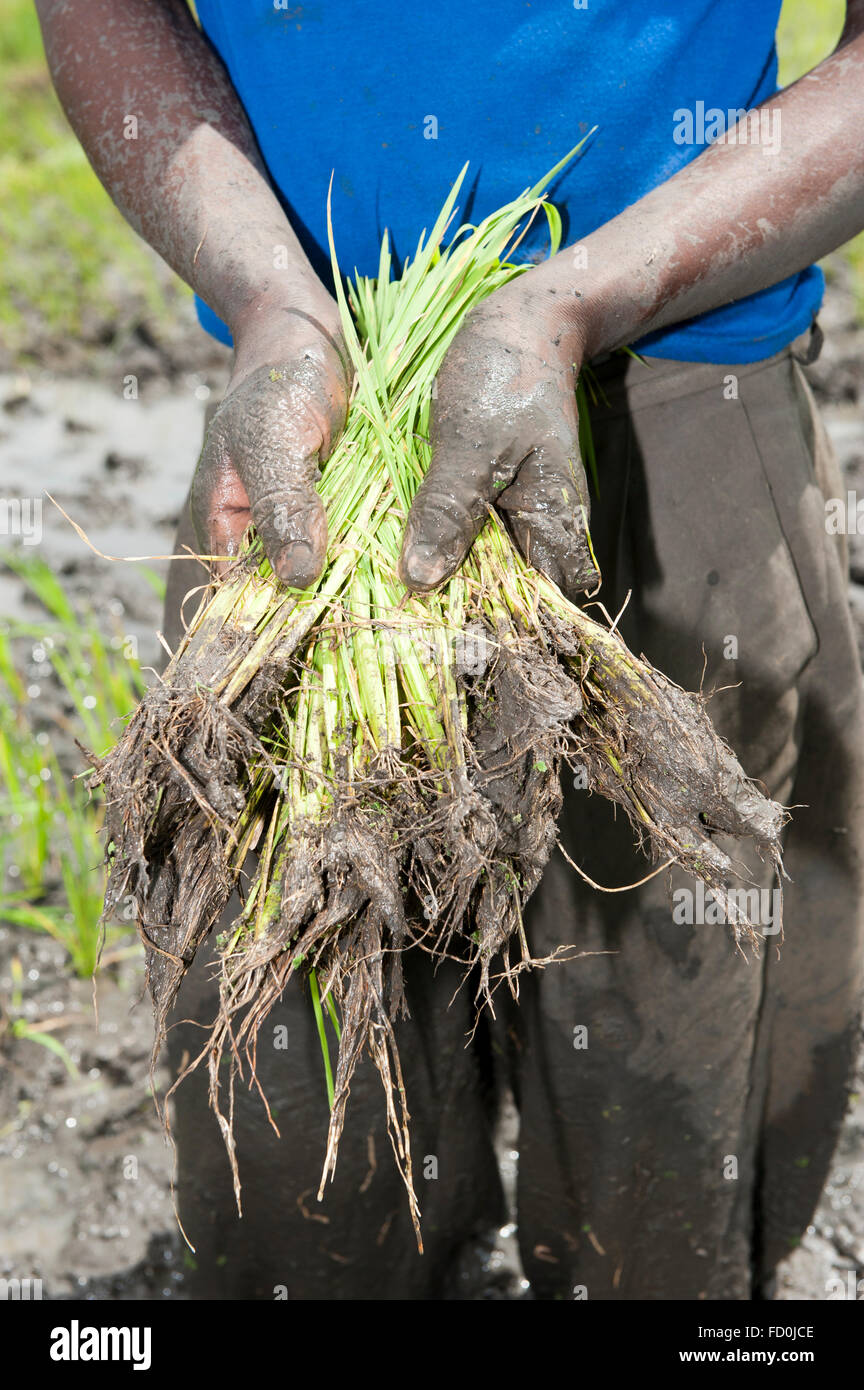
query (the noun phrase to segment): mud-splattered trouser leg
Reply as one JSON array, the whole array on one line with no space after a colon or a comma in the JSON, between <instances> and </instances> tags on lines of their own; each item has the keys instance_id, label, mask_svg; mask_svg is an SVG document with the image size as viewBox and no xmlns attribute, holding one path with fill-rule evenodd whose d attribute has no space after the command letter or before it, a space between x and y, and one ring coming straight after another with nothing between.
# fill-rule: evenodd
<instances>
[{"instance_id":1,"label":"mud-splattered trouser leg","mask_svg":"<svg viewBox=\"0 0 864 1390\"><path fill-rule=\"evenodd\" d=\"M602 495L594 510L594 537L605 579L601 597L613 615L633 590L621 626L629 643L687 688L718 689L709 709L747 771L794 810L786 838L785 937L779 940L770 870L745 856L764 894L757 906L768 937L759 959L743 959L693 881L678 873L659 877L632 893L597 895L556 855L528 912L531 947L541 957L565 936L592 955L525 980L520 1008L508 1023L521 1116L519 1214L523 1261L538 1298L747 1299L798 1240L818 1196L845 1108L861 990L862 701L860 671L848 612L843 544L826 533L824 496L844 497L800 365L787 353L761 364L728 367L659 362L605 368L608 403L594 418ZM568 853L596 881L612 888L641 878L647 865L632 849L630 827L602 800L570 786L562 828Z\"/></svg>"}]
</instances>

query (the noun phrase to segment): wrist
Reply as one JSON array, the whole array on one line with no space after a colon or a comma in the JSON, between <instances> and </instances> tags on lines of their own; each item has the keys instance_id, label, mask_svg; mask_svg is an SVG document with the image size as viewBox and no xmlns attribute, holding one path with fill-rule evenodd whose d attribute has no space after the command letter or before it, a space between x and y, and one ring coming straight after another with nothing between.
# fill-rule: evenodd
<instances>
[{"instance_id":1,"label":"wrist","mask_svg":"<svg viewBox=\"0 0 864 1390\"><path fill-rule=\"evenodd\" d=\"M337 302L310 272L310 276L291 281L288 285L267 283L251 294L243 305L232 314L229 323L235 343L239 347L245 343L253 343L267 336L302 336L305 324L333 337L341 334L341 323Z\"/></svg>"},{"instance_id":2,"label":"wrist","mask_svg":"<svg viewBox=\"0 0 864 1390\"><path fill-rule=\"evenodd\" d=\"M586 269L579 266L570 247L529 272L519 283L524 289L527 313L562 356L577 367L608 350L610 345L605 339L608 333L608 316L598 287L590 278Z\"/></svg>"},{"instance_id":3,"label":"wrist","mask_svg":"<svg viewBox=\"0 0 864 1390\"><path fill-rule=\"evenodd\" d=\"M347 363L347 354L342 337L340 317L336 301L319 285L319 292L311 292L305 287L286 293L280 288L276 294L265 291L256 297L231 324L235 349L234 378L241 378L262 365L271 365L284 356L315 347L326 353L331 352L343 362Z\"/></svg>"}]
</instances>

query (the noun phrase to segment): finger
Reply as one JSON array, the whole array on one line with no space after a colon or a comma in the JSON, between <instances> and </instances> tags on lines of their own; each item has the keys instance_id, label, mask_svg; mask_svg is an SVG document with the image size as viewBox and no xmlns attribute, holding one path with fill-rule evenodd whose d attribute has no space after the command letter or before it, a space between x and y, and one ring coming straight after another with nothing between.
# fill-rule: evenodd
<instances>
[{"instance_id":1,"label":"finger","mask_svg":"<svg viewBox=\"0 0 864 1390\"><path fill-rule=\"evenodd\" d=\"M552 580L569 596L595 587L601 577L592 552L588 527L590 512L587 482L576 448L556 442L533 451L523 462L513 482L498 498L498 505L519 548L528 563Z\"/></svg>"},{"instance_id":2,"label":"finger","mask_svg":"<svg viewBox=\"0 0 864 1390\"><path fill-rule=\"evenodd\" d=\"M312 481L289 484L281 477L268 487L267 482L257 483L251 504L252 518L266 554L276 574L286 584L301 589L309 587L320 575L325 560L327 543L327 525L325 509Z\"/></svg>"},{"instance_id":3,"label":"finger","mask_svg":"<svg viewBox=\"0 0 864 1390\"><path fill-rule=\"evenodd\" d=\"M497 495L513 481L519 460L508 446L498 456L493 445L465 438L458 432L433 444L433 456L430 467L413 500L405 530L399 568L402 581L412 590L423 592L436 588L458 569L486 520Z\"/></svg>"},{"instance_id":4,"label":"finger","mask_svg":"<svg viewBox=\"0 0 864 1390\"><path fill-rule=\"evenodd\" d=\"M326 556L327 528L325 509L316 487L319 477L318 459L322 446L322 430L306 400L298 399L290 388L275 400L270 396L265 411L250 409L244 413L239 435L231 439L232 455L249 498L251 517L268 559L279 578L295 588L307 588L320 574Z\"/></svg>"}]
</instances>

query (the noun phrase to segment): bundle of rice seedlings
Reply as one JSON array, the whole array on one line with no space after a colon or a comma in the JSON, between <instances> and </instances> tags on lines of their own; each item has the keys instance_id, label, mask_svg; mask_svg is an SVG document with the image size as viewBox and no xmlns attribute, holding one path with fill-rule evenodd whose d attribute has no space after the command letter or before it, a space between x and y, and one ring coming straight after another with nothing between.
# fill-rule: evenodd
<instances>
[{"instance_id":1,"label":"bundle of rice seedlings","mask_svg":"<svg viewBox=\"0 0 864 1390\"><path fill-rule=\"evenodd\" d=\"M246 1074L254 1084L257 1030L296 972L310 975L317 1016L327 1009L339 1034L322 1186L333 1171L354 1067L367 1050L383 1079L390 1137L417 1223L406 1098L392 1022L404 1009L402 953L411 948L457 959L476 972L478 1006L533 964L521 914L556 843L561 761L583 768L587 786L622 807L647 853L696 873L724 903L735 869L713 833L750 837L779 868L782 810L759 793L713 730L701 698L683 692L525 562L494 512L458 574L434 594L409 595L396 575L407 508L430 463L429 427L437 371L468 310L526 268L507 260L526 222L543 208L555 252L561 223L543 193L564 160L533 188L476 226L465 226L442 248L465 170L399 278L393 280L386 236L376 279L356 276L346 299L333 252L343 330L355 373L345 433L320 472L331 542L323 575L301 593L276 578L253 534L233 569L211 589L162 679L148 692L113 751L97 762L93 780L106 788L109 873L106 910L134 897L146 946L159 1045L183 974L235 889L243 908L220 940L221 1006L200 1058L209 1064L211 1102L222 1126L240 1200L231 1124L234 1080Z\"/></svg>"}]
</instances>

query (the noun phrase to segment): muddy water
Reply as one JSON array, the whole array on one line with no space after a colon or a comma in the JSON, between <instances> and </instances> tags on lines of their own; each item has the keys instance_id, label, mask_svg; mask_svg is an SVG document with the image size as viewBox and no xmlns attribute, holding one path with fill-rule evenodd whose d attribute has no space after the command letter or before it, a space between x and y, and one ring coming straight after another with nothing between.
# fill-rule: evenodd
<instances>
[{"instance_id":1,"label":"muddy water","mask_svg":"<svg viewBox=\"0 0 864 1390\"><path fill-rule=\"evenodd\" d=\"M0 998L9 999L11 958L17 954L24 968L24 1017L64 1019L58 1032L79 1068L74 1080L55 1056L31 1041L4 1039L0 1103L0 1207L6 1214L0 1239L0 1274L42 1278L44 1297L183 1297L184 1257L174 1224L169 1193L171 1164L147 1090L146 1060L152 1032L148 1003L138 1002L142 981L141 961L132 958L106 970L100 981L98 1026L91 1011L90 985L68 979L60 951L49 941L0 926ZM222 386L225 375L212 368L173 381L151 380L135 399L122 377L0 376L0 497L36 500L45 490L57 498L100 550L112 555L166 555L198 450L205 404ZM822 1300L849 1269L864 1277L864 1097L853 1104L830 1179L809 1232L779 1272L776 1298ZM142 663L154 661L158 648L159 602L140 566L97 559L44 497L41 541L31 549L61 571L68 588L137 638ZM834 293L822 318L830 339L814 373L848 486L864 497L864 420L862 416L862 333L853 324L847 295ZM519 1276L512 1223L469 1254L461 1277L462 1297L470 1299L530 1297ZM21 617L37 612L17 579L0 573L0 612ZM853 537L851 599L864 635L864 537ZM502 1128L500 1154L510 1190L518 1160L518 1133L511 1115ZM0 536L0 547L23 544L20 536ZM164 577L166 561L153 560L149 568Z\"/></svg>"},{"instance_id":2,"label":"muddy water","mask_svg":"<svg viewBox=\"0 0 864 1390\"><path fill-rule=\"evenodd\" d=\"M130 398L124 392L135 391L134 379L120 377L113 383L50 376L0 375L0 475L4 497L41 503L41 540L31 549L62 573L73 591L97 604L123 605L130 631L140 639L142 660L154 658L158 609L153 588L136 564L105 562L89 551L46 494L56 498L97 549L111 556L154 556L170 554L174 531L200 445L204 407L213 389L195 372L179 390L154 389ZM7 614L23 613L21 585L7 576L0 577L0 610ZM147 567L164 577L167 561L154 559ZM28 535L8 538L28 550Z\"/></svg>"}]
</instances>

